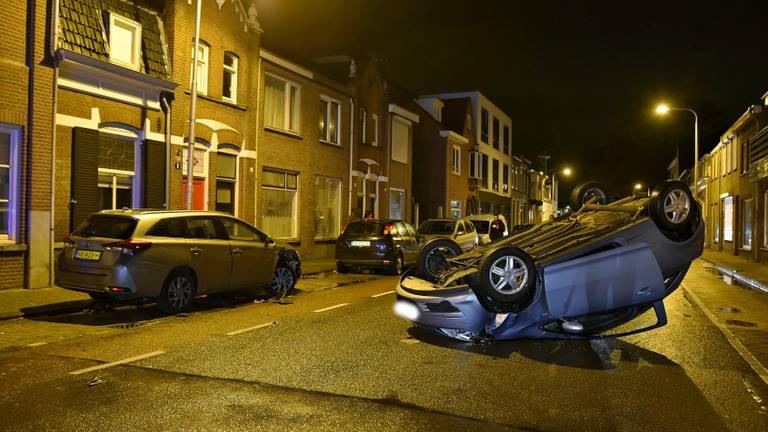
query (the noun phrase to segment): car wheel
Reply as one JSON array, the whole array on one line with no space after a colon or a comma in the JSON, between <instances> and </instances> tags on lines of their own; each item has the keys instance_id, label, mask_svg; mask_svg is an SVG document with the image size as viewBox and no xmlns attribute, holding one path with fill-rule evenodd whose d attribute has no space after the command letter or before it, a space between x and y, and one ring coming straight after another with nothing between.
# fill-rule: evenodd
<instances>
[{"instance_id":1,"label":"car wheel","mask_svg":"<svg viewBox=\"0 0 768 432\"><path fill-rule=\"evenodd\" d=\"M596 182L588 182L577 185L573 190L570 199L570 203L572 211L577 211L592 198L596 198L594 204L607 204L607 197L602 186Z\"/></svg>"},{"instance_id":2,"label":"car wheel","mask_svg":"<svg viewBox=\"0 0 768 432\"><path fill-rule=\"evenodd\" d=\"M345 265L340 263L337 263L336 266L336 272L340 274L347 273L349 272L349 268Z\"/></svg>"},{"instance_id":3,"label":"car wheel","mask_svg":"<svg viewBox=\"0 0 768 432\"><path fill-rule=\"evenodd\" d=\"M398 275L402 274L404 266L404 261L402 253L398 253L395 258L391 265L390 272L390 273L394 275Z\"/></svg>"},{"instance_id":4,"label":"car wheel","mask_svg":"<svg viewBox=\"0 0 768 432\"><path fill-rule=\"evenodd\" d=\"M420 273L429 281L435 281L440 272L448 268L447 258L456 256L462 253L462 249L455 243L449 240L438 240L429 243L422 247L417 258L417 267Z\"/></svg>"},{"instance_id":5,"label":"car wheel","mask_svg":"<svg viewBox=\"0 0 768 432\"><path fill-rule=\"evenodd\" d=\"M535 290L537 276L533 259L524 251L515 247L502 247L491 254L483 261L479 274L479 279L473 288L481 304L489 311L499 313L517 312L527 307L533 297Z\"/></svg>"},{"instance_id":6,"label":"car wheel","mask_svg":"<svg viewBox=\"0 0 768 432\"><path fill-rule=\"evenodd\" d=\"M685 184L679 181L666 181L654 187L651 194L649 206L649 214L654 221L660 228L670 230L677 230L686 227L692 219L696 211L696 206L690 188Z\"/></svg>"},{"instance_id":7,"label":"car wheel","mask_svg":"<svg viewBox=\"0 0 768 432\"><path fill-rule=\"evenodd\" d=\"M295 287L297 280L295 272L288 266L283 264L279 264L275 270L272 281L270 285L270 294L278 298L284 298Z\"/></svg>"},{"instance_id":8,"label":"car wheel","mask_svg":"<svg viewBox=\"0 0 768 432\"><path fill-rule=\"evenodd\" d=\"M175 314L186 310L190 305L196 291L196 284L195 279L189 271L183 270L175 270L166 280L157 303L160 310L168 314Z\"/></svg>"}]
</instances>

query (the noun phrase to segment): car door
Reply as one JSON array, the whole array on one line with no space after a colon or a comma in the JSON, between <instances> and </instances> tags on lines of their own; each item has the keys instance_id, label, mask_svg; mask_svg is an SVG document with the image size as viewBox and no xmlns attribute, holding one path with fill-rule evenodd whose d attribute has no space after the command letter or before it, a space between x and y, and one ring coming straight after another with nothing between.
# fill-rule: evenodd
<instances>
[{"instance_id":1,"label":"car door","mask_svg":"<svg viewBox=\"0 0 768 432\"><path fill-rule=\"evenodd\" d=\"M273 242L267 243L268 237L256 229L245 223L234 218L227 218L221 217L221 222L228 236L232 257L232 268L230 280L230 290L243 290L265 285L271 282L277 259Z\"/></svg>"},{"instance_id":2,"label":"car door","mask_svg":"<svg viewBox=\"0 0 768 432\"><path fill-rule=\"evenodd\" d=\"M457 220L454 238L456 242L464 252L472 248L472 242L468 233L467 225L465 224L463 220Z\"/></svg>"},{"instance_id":3,"label":"car door","mask_svg":"<svg viewBox=\"0 0 768 432\"><path fill-rule=\"evenodd\" d=\"M223 291L227 289L229 285L232 262L229 243L223 228L218 220L211 216L195 216L186 218L187 227L186 236L190 241L188 245L188 251L190 258L190 262L197 276L197 287L198 293L206 293Z\"/></svg>"},{"instance_id":4,"label":"car door","mask_svg":"<svg viewBox=\"0 0 768 432\"><path fill-rule=\"evenodd\" d=\"M405 262L410 264L416 261L416 259L418 248L417 238L415 229L406 222L400 221L395 224L398 231L399 242L403 251Z\"/></svg>"}]
</instances>

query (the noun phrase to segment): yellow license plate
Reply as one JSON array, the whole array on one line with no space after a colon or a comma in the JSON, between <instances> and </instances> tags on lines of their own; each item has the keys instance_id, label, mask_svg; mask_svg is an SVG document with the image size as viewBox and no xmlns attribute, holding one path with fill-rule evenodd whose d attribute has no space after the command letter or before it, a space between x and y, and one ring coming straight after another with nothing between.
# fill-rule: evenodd
<instances>
[{"instance_id":1,"label":"yellow license plate","mask_svg":"<svg viewBox=\"0 0 768 432\"><path fill-rule=\"evenodd\" d=\"M75 250L74 257L81 260L98 261L101 255L101 251L83 250Z\"/></svg>"},{"instance_id":2,"label":"yellow license plate","mask_svg":"<svg viewBox=\"0 0 768 432\"><path fill-rule=\"evenodd\" d=\"M369 247L371 243L370 241L366 241L354 240L350 242L350 245L353 247Z\"/></svg>"}]
</instances>

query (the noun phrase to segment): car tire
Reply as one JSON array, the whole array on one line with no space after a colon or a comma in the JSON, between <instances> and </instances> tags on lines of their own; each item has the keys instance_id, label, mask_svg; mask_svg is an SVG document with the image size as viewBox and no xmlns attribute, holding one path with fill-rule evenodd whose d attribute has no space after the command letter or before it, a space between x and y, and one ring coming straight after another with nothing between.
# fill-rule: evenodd
<instances>
[{"instance_id":1,"label":"car tire","mask_svg":"<svg viewBox=\"0 0 768 432\"><path fill-rule=\"evenodd\" d=\"M595 204L600 204L605 205L607 202L607 196L602 186L596 182L588 182L577 185L571 193L570 202L571 208L573 211L577 211L582 208L583 205L593 197L597 197Z\"/></svg>"},{"instance_id":2,"label":"car tire","mask_svg":"<svg viewBox=\"0 0 768 432\"><path fill-rule=\"evenodd\" d=\"M459 245L452 241L444 239L429 242L420 249L416 264L417 268L423 277L430 281L435 281L440 271L445 269L449 266L445 258L459 255L463 252Z\"/></svg>"},{"instance_id":3,"label":"car tire","mask_svg":"<svg viewBox=\"0 0 768 432\"><path fill-rule=\"evenodd\" d=\"M343 264L339 263L337 263L336 266L336 272L340 274L348 273L349 271L349 267Z\"/></svg>"},{"instance_id":4,"label":"car tire","mask_svg":"<svg viewBox=\"0 0 768 432\"><path fill-rule=\"evenodd\" d=\"M269 293L274 297L281 299L287 296L297 283L297 279L295 271L289 266L279 262L274 273L273 278L269 286Z\"/></svg>"},{"instance_id":5,"label":"car tire","mask_svg":"<svg viewBox=\"0 0 768 432\"><path fill-rule=\"evenodd\" d=\"M679 230L688 226L697 211L697 207L690 189L685 183L674 180L669 180L655 186L651 194L648 210L651 217L659 228L667 230Z\"/></svg>"},{"instance_id":6,"label":"car tire","mask_svg":"<svg viewBox=\"0 0 768 432\"><path fill-rule=\"evenodd\" d=\"M398 275L402 274L404 267L404 259L402 253L398 252L395 258L391 264L391 266L389 270L390 274L394 275Z\"/></svg>"},{"instance_id":7,"label":"car tire","mask_svg":"<svg viewBox=\"0 0 768 432\"><path fill-rule=\"evenodd\" d=\"M176 314L188 309L192 302L196 291L196 281L191 272L187 270L180 269L174 271L169 275L164 284L157 302L158 308L166 314Z\"/></svg>"},{"instance_id":8,"label":"car tire","mask_svg":"<svg viewBox=\"0 0 768 432\"><path fill-rule=\"evenodd\" d=\"M489 311L497 313L516 313L528 306L533 298L537 283L537 276L533 259L524 250L514 247L504 247L495 251L485 258L481 265L478 277L472 287L481 304Z\"/></svg>"}]
</instances>

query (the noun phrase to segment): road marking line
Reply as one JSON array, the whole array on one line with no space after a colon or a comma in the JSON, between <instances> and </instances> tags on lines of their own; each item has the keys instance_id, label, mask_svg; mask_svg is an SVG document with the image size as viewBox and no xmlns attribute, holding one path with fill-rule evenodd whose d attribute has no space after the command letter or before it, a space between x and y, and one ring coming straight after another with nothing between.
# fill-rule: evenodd
<instances>
[{"instance_id":1,"label":"road marking line","mask_svg":"<svg viewBox=\"0 0 768 432\"><path fill-rule=\"evenodd\" d=\"M225 335L232 336L246 332L263 328L271 326L277 323L275 322L277 321L273 321L271 322L270 322L251 327L233 331L228 333Z\"/></svg>"},{"instance_id":2,"label":"road marking line","mask_svg":"<svg viewBox=\"0 0 768 432\"><path fill-rule=\"evenodd\" d=\"M403 339L399 341L407 345L411 345L415 344L420 343L420 340L416 339Z\"/></svg>"},{"instance_id":3,"label":"road marking line","mask_svg":"<svg viewBox=\"0 0 768 432\"><path fill-rule=\"evenodd\" d=\"M759 362L754 356L735 336L712 312L710 312L699 298L694 292L686 287L686 285L681 283L683 287L697 305L707 317L721 332L729 342L762 380L768 385L768 369Z\"/></svg>"},{"instance_id":4,"label":"road marking line","mask_svg":"<svg viewBox=\"0 0 768 432\"><path fill-rule=\"evenodd\" d=\"M30 347L35 347L45 345L49 342L34 342L36 343L31 343L26 346Z\"/></svg>"},{"instance_id":5,"label":"road marking line","mask_svg":"<svg viewBox=\"0 0 768 432\"><path fill-rule=\"evenodd\" d=\"M340 304L339 304L321 309L315 310L312 312L317 313L324 312L330 310L342 307L351 304L349 303L342 303Z\"/></svg>"},{"instance_id":6,"label":"road marking line","mask_svg":"<svg viewBox=\"0 0 768 432\"><path fill-rule=\"evenodd\" d=\"M156 351L116 361L96 366L91 367L70 372L71 375L77 375L90 372L107 368L123 364L132 362L150 357L156 356L165 353L165 351Z\"/></svg>"},{"instance_id":7,"label":"road marking line","mask_svg":"<svg viewBox=\"0 0 768 432\"><path fill-rule=\"evenodd\" d=\"M395 293L395 291L388 291L384 292L370 296L373 298L375 298L383 296L390 294Z\"/></svg>"}]
</instances>

